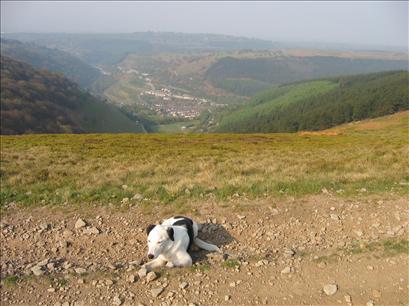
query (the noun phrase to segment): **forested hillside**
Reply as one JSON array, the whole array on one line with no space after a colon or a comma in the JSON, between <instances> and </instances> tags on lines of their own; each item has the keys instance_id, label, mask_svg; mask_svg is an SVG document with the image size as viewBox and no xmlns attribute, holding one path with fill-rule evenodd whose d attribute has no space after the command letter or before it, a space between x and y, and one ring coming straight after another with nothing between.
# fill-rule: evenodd
<instances>
[{"instance_id":1,"label":"forested hillside","mask_svg":"<svg viewBox=\"0 0 409 306\"><path fill-rule=\"evenodd\" d=\"M220 132L290 132L302 130L320 130L344 123L367 118L372 118L394 113L403 110L409 109L409 102L408 83L409 73L405 71L396 71L353 76L340 77L328 80L299 83L276 87L257 96L249 103L231 113L227 113L222 117L216 130Z\"/></svg>"},{"instance_id":2,"label":"forested hillside","mask_svg":"<svg viewBox=\"0 0 409 306\"><path fill-rule=\"evenodd\" d=\"M46 69L52 72L63 73L65 77L79 84L84 88L88 88L100 77L100 72L95 68L87 64L76 57L66 52L41 46L33 43L23 43L16 40L1 39L1 55L7 56L27 63L39 69Z\"/></svg>"},{"instance_id":3,"label":"forested hillside","mask_svg":"<svg viewBox=\"0 0 409 306\"><path fill-rule=\"evenodd\" d=\"M218 87L240 95L252 96L261 87L265 89L269 86L311 79L333 77L337 76L367 73L396 70L408 70L408 61L402 60L358 59L324 56L298 57L283 57L272 58L242 58L226 57L219 60L208 68L206 78L214 85Z\"/></svg>"},{"instance_id":4,"label":"forested hillside","mask_svg":"<svg viewBox=\"0 0 409 306\"><path fill-rule=\"evenodd\" d=\"M114 106L106 104L80 89L78 85L59 75L45 70L37 70L25 63L1 55L1 134L48 133L110 132L144 132L143 126L132 121Z\"/></svg>"}]
</instances>

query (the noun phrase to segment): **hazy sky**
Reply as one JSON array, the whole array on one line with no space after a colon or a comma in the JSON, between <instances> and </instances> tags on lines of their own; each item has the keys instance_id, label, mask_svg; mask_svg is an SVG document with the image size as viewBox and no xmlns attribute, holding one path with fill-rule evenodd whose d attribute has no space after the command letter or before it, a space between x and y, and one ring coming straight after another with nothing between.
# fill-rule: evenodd
<instances>
[{"instance_id":1,"label":"hazy sky","mask_svg":"<svg viewBox=\"0 0 409 306\"><path fill-rule=\"evenodd\" d=\"M275 41L324 42L394 46L408 46L408 5L406 1L395 2L389 1L381 2L377 1L309 2L214 2L116 2L79 1L69 2L5 1L1 0L1 32L111 32L162 31L227 34L262 38Z\"/></svg>"}]
</instances>

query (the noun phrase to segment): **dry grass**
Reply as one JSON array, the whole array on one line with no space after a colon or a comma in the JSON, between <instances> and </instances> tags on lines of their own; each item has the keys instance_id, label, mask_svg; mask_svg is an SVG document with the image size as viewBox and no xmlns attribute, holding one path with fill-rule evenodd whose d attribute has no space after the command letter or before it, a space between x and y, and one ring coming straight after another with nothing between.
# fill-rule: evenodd
<instances>
[{"instance_id":1,"label":"dry grass","mask_svg":"<svg viewBox=\"0 0 409 306\"><path fill-rule=\"evenodd\" d=\"M407 193L408 169L408 134L407 112L379 120L390 122L384 128L365 130L358 128L348 128L338 135L257 134L237 135L128 135L34 135L1 137L1 197L2 205L14 201L25 204L72 203L94 202L99 203L118 203L125 197L130 197L139 192L149 199L147 203L177 203L209 196L224 199L238 194L253 197L314 194L325 188L336 195L360 194L362 188L366 188L366 193ZM125 190L121 185L128 185Z\"/></svg>"}]
</instances>

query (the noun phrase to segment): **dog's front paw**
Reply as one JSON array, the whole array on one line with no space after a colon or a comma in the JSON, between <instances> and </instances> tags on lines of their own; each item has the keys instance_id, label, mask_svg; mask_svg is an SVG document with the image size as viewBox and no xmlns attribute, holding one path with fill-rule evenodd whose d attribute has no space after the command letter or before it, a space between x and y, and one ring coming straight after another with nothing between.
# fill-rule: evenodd
<instances>
[{"instance_id":1,"label":"dog's front paw","mask_svg":"<svg viewBox=\"0 0 409 306\"><path fill-rule=\"evenodd\" d=\"M166 267L169 268L173 268L174 266L175 265L171 262L169 260L166 264Z\"/></svg>"}]
</instances>

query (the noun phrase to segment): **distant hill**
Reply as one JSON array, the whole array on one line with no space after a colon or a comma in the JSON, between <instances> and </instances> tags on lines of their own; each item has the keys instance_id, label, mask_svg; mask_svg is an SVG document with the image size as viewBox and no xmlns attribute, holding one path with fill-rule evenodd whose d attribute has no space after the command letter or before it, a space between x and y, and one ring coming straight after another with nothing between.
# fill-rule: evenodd
<instances>
[{"instance_id":1,"label":"distant hill","mask_svg":"<svg viewBox=\"0 0 409 306\"><path fill-rule=\"evenodd\" d=\"M230 113L221 116L216 132L240 132L244 133L257 132L291 132L303 130L320 130L344 123L391 114L400 111L409 109L409 92L408 87L409 73L405 71L397 71L341 77L318 81L311 81L279 86L257 95L252 101Z\"/></svg>"},{"instance_id":2,"label":"distant hill","mask_svg":"<svg viewBox=\"0 0 409 306\"><path fill-rule=\"evenodd\" d=\"M334 77L335 76L358 74L397 70L408 70L408 60L359 59L325 56L295 57L283 57L263 58L244 58L226 57L222 58L210 66L206 73L206 79L210 81L215 86L239 95L252 96L259 90L268 88L269 86L311 79Z\"/></svg>"},{"instance_id":3,"label":"distant hill","mask_svg":"<svg viewBox=\"0 0 409 306\"><path fill-rule=\"evenodd\" d=\"M117 108L101 101L80 89L78 85L60 75L44 70L37 70L25 63L1 55L1 134L50 133L81 133L88 132L92 133L105 132L144 132L143 125L133 122Z\"/></svg>"},{"instance_id":4,"label":"distant hill","mask_svg":"<svg viewBox=\"0 0 409 306\"><path fill-rule=\"evenodd\" d=\"M23 43L16 40L1 39L1 55L6 56L28 63L36 68L42 69L46 69L52 72L56 72L64 74L64 76L86 88L90 88L94 81L98 79L101 74L100 74L99 70L87 64L71 54L55 49L49 48L32 43Z\"/></svg>"},{"instance_id":5,"label":"distant hill","mask_svg":"<svg viewBox=\"0 0 409 306\"><path fill-rule=\"evenodd\" d=\"M246 49L266 49L275 46L272 42L264 40L225 35L209 34L196 34L165 32L137 32L133 33L101 34L80 34L58 33L17 33L1 34L4 38L15 39L26 42L34 42L40 45L50 47L57 48L78 56L86 62L93 65L98 64L114 64L120 61L127 55L132 53L139 54L151 54L157 52L180 52L203 51L216 51Z\"/></svg>"}]
</instances>

